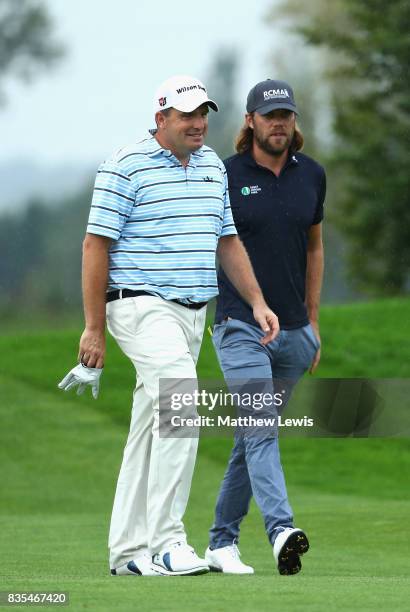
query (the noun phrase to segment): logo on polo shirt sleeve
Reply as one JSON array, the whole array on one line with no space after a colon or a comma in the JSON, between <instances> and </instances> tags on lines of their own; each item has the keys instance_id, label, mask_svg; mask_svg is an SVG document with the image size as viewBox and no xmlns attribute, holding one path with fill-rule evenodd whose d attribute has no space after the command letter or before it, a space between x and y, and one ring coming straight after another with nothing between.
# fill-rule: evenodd
<instances>
[{"instance_id":1,"label":"logo on polo shirt sleeve","mask_svg":"<svg viewBox=\"0 0 410 612\"><path fill-rule=\"evenodd\" d=\"M260 192L261 190L261 188L257 185L253 185L251 186L246 186L242 187L241 192L242 195L246 196L256 194Z\"/></svg>"}]
</instances>

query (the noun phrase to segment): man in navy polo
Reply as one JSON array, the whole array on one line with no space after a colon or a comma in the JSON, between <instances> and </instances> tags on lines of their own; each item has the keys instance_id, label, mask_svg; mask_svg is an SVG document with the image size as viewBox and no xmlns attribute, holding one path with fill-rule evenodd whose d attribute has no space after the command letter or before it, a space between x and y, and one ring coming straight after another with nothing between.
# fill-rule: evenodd
<instances>
[{"instance_id":1,"label":"man in navy polo","mask_svg":"<svg viewBox=\"0 0 410 612\"><path fill-rule=\"evenodd\" d=\"M325 171L316 161L301 153L303 137L296 124L297 110L292 89L286 82L268 79L255 85L248 94L246 121L236 142L237 154L226 160L232 211L238 233L248 253L258 281L268 304L278 316L281 330L275 340L264 346L259 341L257 324L249 307L220 268L218 278L219 289L213 338L219 361L226 380L251 379L270 380L274 391L279 392L285 387L287 393L306 370L315 371L320 359L320 341L318 319L323 269L323 250L321 228L326 186ZM281 574L294 574L301 570L300 555L308 551L308 540L303 530L294 528L292 511L288 501L285 481L280 460L277 435L269 432L264 437L236 435L235 443L216 506L215 521L210 532L210 542L205 557L211 567L230 573L253 573L253 569L240 561L237 546L241 521L247 513L252 494L261 510L278 569Z\"/></svg>"}]
</instances>

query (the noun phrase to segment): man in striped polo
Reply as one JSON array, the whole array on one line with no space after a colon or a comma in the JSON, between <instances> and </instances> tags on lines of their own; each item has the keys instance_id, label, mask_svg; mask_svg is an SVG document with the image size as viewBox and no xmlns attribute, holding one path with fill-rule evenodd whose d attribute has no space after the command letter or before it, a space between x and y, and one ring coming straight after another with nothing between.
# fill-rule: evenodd
<instances>
[{"instance_id":1,"label":"man in striped polo","mask_svg":"<svg viewBox=\"0 0 410 612\"><path fill-rule=\"evenodd\" d=\"M209 571L208 565L188 546L182 518L187 504L198 444L198 438L159 437L159 378L196 379L196 365L204 328L207 302L217 294L215 253L231 281L251 307L264 333L262 343L269 343L278 333L278 319L265 303L245 250L237 235L230 208L225 167L215 152L204 144L208 120L208 109L218 110L216 103L209 99L203 83L189 76L179 76L166 80L155 95L154 106L156 127L151 137L121 149L99 167L83 249L83 295L86 327L80 339L79 358L86 374L98 372L103 366L105 351L105 320L111 334L135 367L137 374L130 428L117 485L109 535L111 575L149 575L157 572L169 575L197 574Z\"/></svg>"}]
</instances>

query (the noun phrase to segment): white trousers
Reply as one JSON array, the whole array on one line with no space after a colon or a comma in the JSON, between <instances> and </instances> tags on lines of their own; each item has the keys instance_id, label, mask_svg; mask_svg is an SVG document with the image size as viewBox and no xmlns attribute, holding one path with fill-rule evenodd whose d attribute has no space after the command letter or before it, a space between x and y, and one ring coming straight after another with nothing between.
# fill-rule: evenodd
<instances>
[{"instance_id":1,"label":"white trousers","mask_svg":"<svg viewBox=\"0 0 410 612\"><path fill-rule=\"evenodd\" d=\"M107 304L107 321L108 329L126 356L132 361L137 373L137 382L134 393L130 429L124 452L115 495L109 535L110 567L116 568L146 551L153 555L173 543L187 540L182 520L188 500L198 445L198 438L159 438L159 378L196 379L196 366L205 325L206 309L194 310L154 296L139 296L112 301Z\"/></svg>"}]
</instances>

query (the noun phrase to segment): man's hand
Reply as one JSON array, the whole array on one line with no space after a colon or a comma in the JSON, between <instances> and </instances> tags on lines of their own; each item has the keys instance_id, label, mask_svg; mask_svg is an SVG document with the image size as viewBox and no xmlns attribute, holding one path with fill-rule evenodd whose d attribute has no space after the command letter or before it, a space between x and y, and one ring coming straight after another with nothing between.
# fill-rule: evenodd
<instances>
[{"instance_id":1,"label":"man's hand","mask_svg":"<svg viewBox=\"0 0 410 612\"><path fill-rule=\"evenodd\" d=\"M278 334L280 330L278 318L273 312L266 304L267 303L262 302L254 305L253 310L253 314L256 321L260 326L262 330L265 334L263 338L261 338L261 344L266 345L274 339Z\"/></svg>"},{"instance_id":2,"label":"man's hand","mask_svg":"<svg viewBox=\"0 0 410 612\"><path fill-rule=\"evenodd\" d=\"M314 373L319 364L321 356L321 348L320 345L316 353L309 369L309 373L312 374ZM316 337L319 343L321 343L321 341L318 322L314 321L310 321L312 327Z\"/></svg>"},{"instance_id":3,"label":"man's hand","mask_svg":"<svg viewBox=\"0 0 410 612\"><path fill-rule=\"evenodd\" d=\"M78 385L77 395L81 395L84 391L87 385L91 386L93 398L97 399L99 391L99 382L102 371L100 368L88 368L81 363L74 367L62 380L58 385L59 388L63 390L68 391L72 388Z\"/></svg>"},{"instance_id":4,"label":"man's hand","mask_svg":"<svg viewBox=\"0 0 410 612\"><path fill-rule=\"evenodd\" d=\"M78 359L82 364L90 368L95 368L100 369L104 366L105 346L105 338L104 331L90 330L86 328L85 329L80 339Z\"/></svg>"}]
</instances>

